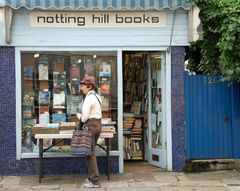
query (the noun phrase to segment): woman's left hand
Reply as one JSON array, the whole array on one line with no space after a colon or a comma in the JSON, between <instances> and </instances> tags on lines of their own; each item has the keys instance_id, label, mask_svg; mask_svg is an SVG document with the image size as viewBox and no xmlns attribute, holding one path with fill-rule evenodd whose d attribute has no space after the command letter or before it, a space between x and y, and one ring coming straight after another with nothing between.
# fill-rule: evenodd
<instances>
[{"instance_id":1,"label":"woman's left hand","mask_svg":"<svg viewBox=\"0 0 240 191\"><path fill-rule=\"evenodd\" d=\"M76 113L77 118L80 119L82 115L81 113Z\"/></svg>"}]
</instances>

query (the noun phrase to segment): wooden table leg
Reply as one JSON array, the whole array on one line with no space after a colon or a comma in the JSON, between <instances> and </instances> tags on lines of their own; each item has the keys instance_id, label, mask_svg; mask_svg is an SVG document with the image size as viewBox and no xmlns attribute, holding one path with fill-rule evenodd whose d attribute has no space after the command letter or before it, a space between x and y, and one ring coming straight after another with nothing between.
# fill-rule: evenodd
<instances>
[{"instance_id":1,"label":"wooden table leg","mask_svg":"<svg viewBox=\"0 0 240 191\"><path fill-rule=\"evenodd\" d=\"M39 183L41 183L41 179L43 176L43 139L39 139Z\"/></svg>"},{"instance_id":2,"label":"wooden table leg","mask_svg":"<svg viewBox=\"0 0 240 191\"><path fill-rule=\"evenodd\" d=\"M107 149L107 175L109 181L110 179L110 153L109 155L110 149L110 145L109 138L106 139Z\"/></svg>"}]
</instances>

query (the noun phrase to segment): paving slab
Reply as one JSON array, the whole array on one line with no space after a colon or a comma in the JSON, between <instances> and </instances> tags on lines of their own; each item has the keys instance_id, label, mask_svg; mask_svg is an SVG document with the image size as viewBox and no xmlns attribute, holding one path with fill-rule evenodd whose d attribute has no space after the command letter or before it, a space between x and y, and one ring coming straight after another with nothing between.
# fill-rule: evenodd
<instances>
[{"instance_id":1,"label":"paving slab","mask_svg":"<svg viewBox=\"0 0 240 191\"><path fill-rule=\"evenodd\" d=\"M50 189L55 190L60 188L60 185L56 184L48 184L50 185L42 184L38 184L40 185L32 186L30 187L37 190L40 189Z\"/></svg>"},{"instance_id":2,"label":"paving slab","mask_svg":"<svg viewBox=\"0 0 240 191\"><path fill-rule=\"evenodd\" d=\"M33 191L30 186L20 185L15 184L13 185L6 185L1 188L0 189L1 191L3 190L6 191L4 190L9 191Z\"/></svg>"},{"instance_id":3,"label":"paving slab","mask_svg":"<svg viewBox=\"0 0 240 191\"><path fill-rule=\"evenodd\" d=\"M240 180L233 178L235 179L223 179L222 182L230 186L240 186Z\"/></svg>"},{"instance_id":4,"label":"paving slab","mask_svg":"<svg viewBox=\"0 0 240 191\"><path fill-rule=\"evenodd\" d=\"M238 187L234 186L232 186L228 188L232 191L240 191L240 187L236 186Z\"/></svg>"},{"instance_id":5,"label":"paving slab","mask_svg":"<svg viewBox=\"0 0 240 191\"><path fill-rule=\"evenodd\" d=\"M232 191L228 188L224 187L162 187L161 186L160 191Z\"/></svg>"},{"instance_id":6,"label":"paving slab","mask_svg":"<svg viewBox=\"0 0 240 191\"><path fill-rule=\"evenodd\" d=\"M160 191L160 188L158 187L148 187L147 189L145 188L134 187L130 187L126 189L124 188L106 188L106 191Z\"/></svg>"},{"instance_id":7,"label":"paving slab","mask_svg":"<svg viewBox=\"0 0 240 191\"><path fill-rule=\"evenodd\" d=\"M116 182L112 181L101 181L100 183L101 187L110 188L128 188L128 182L127 181L123 181L119 182L121 181Z\"/></svg>"},{"instance_id":8,"label":"paving slab","mask_svg":"<svg viewBox=\"0 0 240 191\"><path fill-rule=\"evenodd\" d=\"M187 187L187 186L192 187L190 186L203 187L224 187L224 183L220 182L222 181L216 180L193 180L195 181L191 180L187 180L189 181L180 181L178 182L178 186Z\"/></svg>"},{"instance_id":9,"label":"paving slab","mask_svg":"<svg viewBox=\"0 0 240 191\"><path fill-rule=\"evenodd\" d=\"M157 182L166 183L177 183L178 181L177 176L171 174L169 175L167 174L163 176L164 175L158 175L154 174L153 176L154 178Z\"/></svg>"},{"instance_id":10,"label":"paving slab","mask_svg":"<svg viewBox=\"0 0 240 191\"><path fill-rule=\"evenodd\" d=\"M152 181L152 182L147 181L145 182L140 182L128 183L128 186L131 187L140 187L138 188L146 187L144 188L155 187L169 186L173 186L171 184L166 182L166 183L157 182L155 181L156 182Z\"/></svg>"},{"instance_id":11,"label":"paving slab","mask_svg":"<svg viewBox=\"0 0 240 191\"><path fill-rule=\"evenodd\" d=\"M12 185L19 184L20 178L19 176L4 176L3 180L1 182L2 185Z\"/></svg>"}]
</instances>

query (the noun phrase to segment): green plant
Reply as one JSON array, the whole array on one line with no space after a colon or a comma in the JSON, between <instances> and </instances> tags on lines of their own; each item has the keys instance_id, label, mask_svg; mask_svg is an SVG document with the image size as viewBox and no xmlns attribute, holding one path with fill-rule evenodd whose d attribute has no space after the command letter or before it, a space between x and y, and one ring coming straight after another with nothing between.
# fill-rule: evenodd
<instances>
[{"instance_id":1,"label":"green plant","mask_svg":"<svg viewBox=\"0 0 240 191\"><path fill-rule=\"evenodd\" d=\"M198 52L196 51L191 54L188 68L192 71L199 73L221 73L223 76L223 80L230 81L236 81L240 82L240 0L195 0L195 2L200 9L200 17L203 24L203 41L195 43L189 49L197 50L196 45L198 48ZM195 59L197 57L193 54L199 54L200 61Z\"/></svg>"}]
</instances>

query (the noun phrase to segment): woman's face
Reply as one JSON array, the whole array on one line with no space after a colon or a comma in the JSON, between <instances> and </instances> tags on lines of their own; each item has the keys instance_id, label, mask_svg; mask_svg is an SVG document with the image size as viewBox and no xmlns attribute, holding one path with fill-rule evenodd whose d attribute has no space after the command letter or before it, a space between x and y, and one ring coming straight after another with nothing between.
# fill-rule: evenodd
<instances>
[{"instance_id":1,"label":"woman's face","mask_svg":"<svg viewBox=\"0 0 240 191\"><path fill-rule=\"evenodd\" d=\"M92 86L88 86L84 84L81 85L81 90L84 95L85 95L90 91L91 87Z\"/></svg>"}]
</instances>

